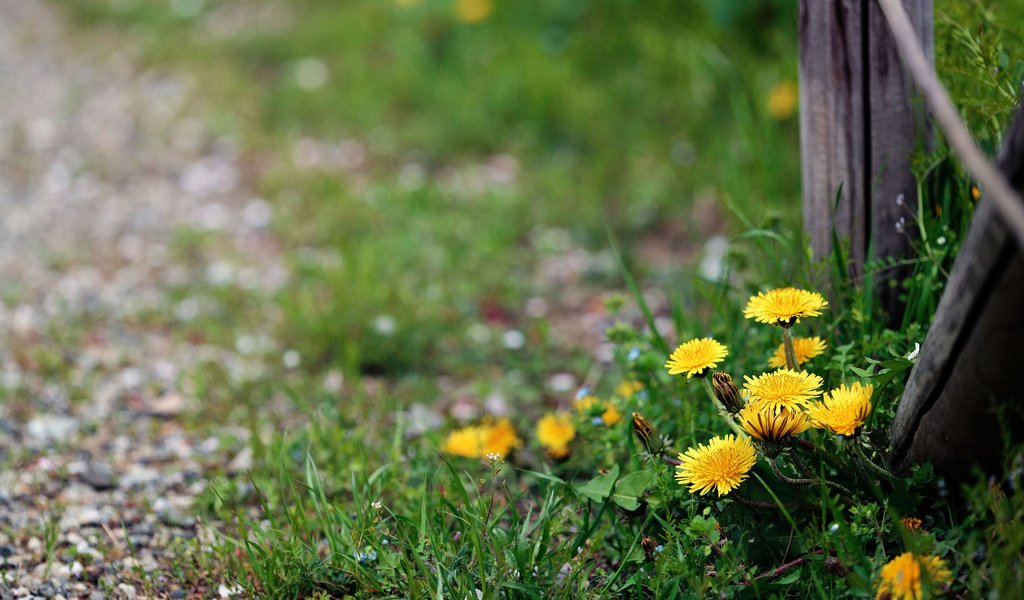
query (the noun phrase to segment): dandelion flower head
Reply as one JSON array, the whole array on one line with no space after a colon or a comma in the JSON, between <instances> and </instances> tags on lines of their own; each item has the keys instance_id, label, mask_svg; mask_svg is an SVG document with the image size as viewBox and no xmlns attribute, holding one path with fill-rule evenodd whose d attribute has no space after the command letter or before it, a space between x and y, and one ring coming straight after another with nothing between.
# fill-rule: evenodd
<instances>
[{"instance_id":1,"label":"dandelion flower head","mask_svg":"<svg viewBox=\"0 0 1024 600\"><path fill-rule=\"evenodd\" d=\"M713 490L720 496L725 495L740 485L747 477L756 460L756 451L749 438L730 435L722 437L714 437L706 444L699 444L678 455L681 464L676 467L675 478L680 485L689 485L689 492L704 495Z\"/></svg>"},{"instance_id":2,"label":"dandelion flower head","mask_svg":"<svg viewBox=\"0 0 1024 600\"><path fill-rule=\"evenodd\" d=\"M876 594L876 600L884 599L895 600L920 600L922 592L922 579L926 579L932 586L937 588L952 581L952 575L945 562L940 557L929 555L917 555L908 552L900 555L890 561L882 568Z\"/></svg>"},{"instance_id":3,"label":"dandelion flower head","mask_svg":"<svg viewBox=\"0 0 1024 600\"><path fill-rule=\"evenodd\" d=\"M803 371L799 372L787 369L780 369L770 373L766 373L754 378L745 375L744 391L748 394L750 403L757 404L760 409L766 407L778 411L784 408L796 408L808 405L812 399L820 394L823 381L819 376Z\"/></svg>"},{"instance_id":4,"label":"dandelion flower head","mask_svg":"<svg viewBox=\"0 0 1024 600\"><path fill-rule=\"evenodd\" d=\"M496 454L503 459L513 448L521 447L522 443L508 419L502 419L491 426L487 427L487 435L484 440L483 455Z\"/></svg>"},{"instance_id":5,"label":"dandelion flower head","mask_svg":"<svg viewBox=\"0 0 1024 600\"><path fill-rule=\"evenodd\" d=\"M548 454L554 458L563 458L569 454L569 443L574 439L576 431L571 415L564 413L548 413L538 421L536 433L537 439L545 448Z\"/></svg>"},{"instance_id":6,"label":"dandelion flower head","mask_svg":"<svg viewBox=\"0 0 1024 600\"><path fill-rule=\"evenodd\" d=\"M577 410L582 413L600 420L602 425L611 426L622 420L622 415L612 403L603 400L592 395L585 395L578 398L574 404Z\"/></svg>"},{"instance_id":7,"label":"dandelion flower head","mask_svg":"<svg viewBox=\"0 0 1024 600\"><path fill-rule=\"evenodd\" d=\"M462 22L467 23L478 23L488 18L494 10L494 5L493 0L455 0L454 8L457 19Z\"/></svg>"},{"instance_id":8,"label":"dandelion flower head","mask_svg":"<svg viewBox=\"0 0 1024 600\"><path fill-rule=\"evenodd\" d=\"M798 365L802 365L811 359L823 353L827 347L824 341L819 337L795 337L793 340L793 345ZM768 362L769 366L776 369L786 367L785 349L783 344L780 344Z\"/></svg>"},{"instance_id":9,"label":"dandelion flower head","mask_svg":"<svg viewBox=\"0 0 1024 600\"><path fill-rule=\"evenodd\" d=\"M637 381L623 381L616 387L615 394L624 398L630 398L644 389L643 384Z\"/></svg>"},{"instance_id":10,"label":"dandelion flower head","mask_svg":"<svg viewBox=\"0 0 1024 600\"><path fill-rule=\"evenodd\" d=\"M706 370L714 367L727 356L728 352L726 347L711 337L690 340L678 346L671 354L665 365L670 375L681 374L685 373L688 379L694 375L702 375Z\"/></svg>"},{"instance_id":11,"label":"dandelion flower head","mask_svg":"<svg viewBox=\"0 0 1024 600\"><path fill-rule=\"evenodd\" d=\"M799 410L786 408L776 411L766 405L748 404L739 414L739 423L742 429L756 439L769 442L778 442L788 437L805 431L809 428L810 424L806 414Z\"/></svg>"},{"instance_id":12,"label":"dandelion flower head","mask_svg":"<svg viewBox=\"0 0 1024 600\"><path fill-rule=\"evenodd\" d=\"M826 429L834 434L846 436L853 436L862 425L872 408L871 399L874 387L870 384L862 386L858 381L849 387L843 385L829 393L825 394L822 402L816 403L809 406L808 413L814 426L818 428Z\"/></svg>"},{"instance_id":13,"label":"dandelion flower head","mask_svg":"<svg viewBox=\"0 0 1024 600\"><path fill-rule=\"evenodd\" d=\"M768 95L766 104L769 114L774 118L778 120L783 120L789 118L796 111L798 100L798 86L792 81L786 80L778 83L771 89Z\"/></svg>"},{"instance_id":14,"label":"dandelion flower head","mask_svg":"<svg viewBox=\"0 0 1024 600\"><path fill-rule=\"evenodd\" d=\"M750 298L744 312L745 317L765 324L788 326L802 318L806 317L819 316L828 303L820 294L790 287L774 289L765 292L761 292Z\"/></svg>"},{"instance_id":15,"label":"dandelion flower head","mask_svg":"<svg viewBox=\"0 0 1024 600\"><path fill-rule=\"evenodd\" d=\"M510 422L506 419L502 419L497 422L485 421L478 425L464 427L449 434L442 446L442 451L448 454L470 458L480 458L490 454L496 454L503 458L513 449L521 446L522 444Z\"/></svg>"}]
</instances>

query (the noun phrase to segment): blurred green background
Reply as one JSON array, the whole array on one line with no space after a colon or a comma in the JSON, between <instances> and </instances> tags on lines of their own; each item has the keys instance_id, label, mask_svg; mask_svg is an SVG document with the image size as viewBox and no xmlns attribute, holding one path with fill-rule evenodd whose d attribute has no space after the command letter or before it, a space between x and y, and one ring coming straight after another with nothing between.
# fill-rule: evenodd
<instances>
[{"instance_id":1,"label":"blurred green background","mask_svg":"<svg viewBox=\"0 0 1024 600\"><path fill-rule=\"evenodd\" d=\"M759 226L793 234L799 221L799 160L796 109L796 3L789 0L760 0L747 2L606 0L394 0L201 1L76 0L61 3L87 30L106 27L137 40L153 67L188 71L203 92L205 112L218 132L239 142L252 169L251 184L275 206L275 232L294 269L293 281L273 301L281 310L274 329L286 347L298 349L307 365L340 366L351 372L385 374L472 368L494 358L466 341L466 324L529 329L523 306L533 297L548 300L550 317L580 308L560 301L566 282L602 289L623 288L621 274L609 251L609 232L621 242L627 265L664 282L695 266L709 237ZM206 332L231 331L231 319L264 319L259 301L239 298L214 322L195 324ZM544 330L528 332L531 347L544 346ZM582 272L578 278L558 276L571 268ZM187 244L202 244L199 232Z\"/></svg>"}]
</instances>

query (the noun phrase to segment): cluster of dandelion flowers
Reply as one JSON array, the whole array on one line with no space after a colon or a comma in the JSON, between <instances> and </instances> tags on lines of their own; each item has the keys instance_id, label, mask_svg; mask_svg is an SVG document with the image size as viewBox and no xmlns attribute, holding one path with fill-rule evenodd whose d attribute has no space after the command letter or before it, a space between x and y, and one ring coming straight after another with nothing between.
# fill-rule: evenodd
<instances>
[{"instance_id":1,"label":"cluster of dandelion flowers","mask_svg":"<svg viewBox=\"0 0 1024 600\"><path fill-rule=\"evenodd\" d=\"M793 409L809 405L814 398L821 394L822 378L816 375L803 371L799 372L787 369L780 369L770 373L765 373L754 378L745 375L744 390L748 396L749 403L756 404L758 408L769 408L777 412L784 408Z\"/></svg>"},{"instance_id":2,"label":"cluster of dandelion flowers","mask_svg":"<svg viewBox=\"0 0 1024 600\"><path fill-rule=\"evenodd\" d=\"M442 446L442 451L447 454L469 458L479 458L492 454L504 457L513 449L522 446L522 442L518 437L510 422L506 419L502 419L497 422L486 421L482 424L461 428L449 434Z\"/></svg>"},{"instance_id":3,"label":"cluster of dandelion flowers","mask_svg":"<svg viewBox=\"0 0 1024 600\"><path fill-rule=\"evenodd\" d=\"M749 438L730 435L722 437L714 437L706 444L700 444L677 456L681 462L676 468L675 478L679 484L689 486L689 492L704 495L713 490L720 496L725 495L740 485L747 477L756 460L756 451Z\"/></svg>"},{"instance_id":4,"label":"cluster of dandelion flowers","mask_svg":"<svg viewBox=\"0 0 1024 600\"><path fill-rule=\"evenodd\" d=\"M678 346L671 354L665 365L670 375L685 374L688 379L695 375L700 376L707 370L716 366L727 356L728 352L725 346L712 338L708 337L690 340Z\"/></svg>"},{"instance_id":5,"label":"cluster of dandelion flowers","mask_svg":"<svg viewBox=\"0 0 1024 600\"><path fill-rule=\"evenodd\" d=\"M770 290L766 292L761 292L750 298L744 312L745 317L763 323L788 327L801 318L819 316L828 303L819 293L789 287Z\"/></svg>"},{"instance_id":6,"label":"cluster of dandelion flowers","mask_svg":"<svg viewBox=\"0 0 1024 600\"><path fill-rule=\"evenodd\" d=\"M566 413L547 413L537 423L536 435L538 440L552 458L565 458L569 453L569 443L574 439L576 432L571 416Z\"/></svg>"},{"instance_id":7,"label":"cluster of dandelion flowers","mask_svg":"<svg viewBox=\"0 0 1024 600\"><path fill-rule=\"evenodd\" d=\"M798 365L806 363L809 360L823 353L827 347L824 341L819 337L797 337L793 338L793 347ZM786 367L785 348L784 344L780 344L770 358L768 363L771 368L781 368Z\"/></svg>"},{"instance_id":8,"label":"cluster of dandelion flowers","mask_svg":"<svg viewBox=\"0 0 1024 600\"><path fill-rule=\"evenodd\" d=\"M882 568L876 594L876 600L920 600L922 592L922 581L925 580L935 589L951 582L952 575L945 562L940 557L929 555L916 555L909 552L900 555L890 561Z\"/></svg>"},{"instance_id":9,"label":"cluster of dandelion flowers","mask_svg":"<svg viewBox=\"0 0 1024 600\"><path fill-rule=\"evenodd\" d=\"M596 424L601 424L607 426L611 426L622 420L622 415L618 410L611 402L607 402L592 395L586 395L579 398L575 401L575 406L577 410L584 414L589 415L593 418Z\"/></svg>"},{"instance_id":10,"label":"cluster of dandelion flowers","mask_svg":"<svg viewBox=\"0 0 1024 600\"><path fill-rule=\"evenodd\" d=\"M843 385L829 393L825 394L822 402L811 405L807 410L812 422L815 427L825 429L834 434L846 436L853 436L863 425L872 407L871 398L873 391L873 386L869 384L863 386L858 382L849 387Z\"/></svg>"}]
</instances>

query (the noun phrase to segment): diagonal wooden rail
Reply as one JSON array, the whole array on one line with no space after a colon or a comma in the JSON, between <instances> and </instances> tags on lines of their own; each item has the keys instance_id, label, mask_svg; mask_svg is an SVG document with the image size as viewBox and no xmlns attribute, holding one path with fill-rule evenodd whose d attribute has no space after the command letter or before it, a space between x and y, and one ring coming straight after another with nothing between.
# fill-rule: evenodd
<instances>
[{"instance_id":1,"label":"diagonal wooden rail","mask_svg":"<svg viewBox=\"0 0 1024 600\"><path fill-rule=\"evenodd\" d=\"M1024 355L1024 316L1019 309L1024 303L1024 205L1017 190L1024 188L1024 107L1017 113L1004 138L997 168L981 153L917 43L900 0L877 0L898 44L904 63L955 153L984 192L977 208L896 413L891 432L892 461L898 468L929 461L941 473L954 479L967 479L976 465L995 473L1001 466L1000 433L1008 431L1015 442L1024 439L1024 423L1012 414L999 416L1000 410L1023 398L1019 386L1020 356Z\"/></svg>"},{"instance_id":2,"label":"diagonal wooden rail","mask_svg":"<svg viewBox=\"0 0 1024 600\"><path fill-rule=\"evenodd\" d=\"M1024 248L1024 203L1005 178L981 152L937 76L919 42L909 17L900 0L877 0L881 7L905 62L906 67L925 99L936 122L945 134L948 142L988 198L993 202L1020 246Z\"/></svg>"}]
</instances>

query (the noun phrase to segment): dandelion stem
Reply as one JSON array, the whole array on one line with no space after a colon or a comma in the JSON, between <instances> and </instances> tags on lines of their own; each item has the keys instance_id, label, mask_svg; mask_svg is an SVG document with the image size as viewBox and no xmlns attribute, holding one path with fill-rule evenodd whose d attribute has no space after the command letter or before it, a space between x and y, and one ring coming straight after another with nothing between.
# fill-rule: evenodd
<instances>
[{"instance_id":1,"label":"dandelion stem","mask_svg":"<svg viewBox=\"0 0 1024 600\"><path fill-rule=\"evenodd\" d=\"M740 503L750 507L773 510L792 509L820 510L820 507L814 505L803 503L778 503L747 498L733 491L729 496Z\"/></svg>"},{"instance_id":2,"label":"dandelion stem","mask_svg":"<svg viewBox=\"0 0 1024 600\"><path fill-rule=\"evenodd\" d=\"M791 327L783 326L783 343L787 369L798 371L799 369L799 364L797 360L790 328Z\"/></svg>"},{"instance_id":3,"label":"dandelion stem","mask_svg":"<svg viewBox=\"0 0 1024 600\"><path fill-rule=\"evenodd\" d=\"M793 462L797 467L806 477L811 478L817 477L813 473L802 461L795 450L791 450L788 455ZM830 480L825 480L828 487L836 490L848 501L852 502L854 495L849 489L842 485Z\"/></svg>"},{"instance_id":4,"label":"dandelion stem","mask_svg":"<svg viewBox=\"0 0 1024 600\"><path fill-rule=\"evenodd\" d=\"M710 378L705 375L700 375L699 377L706 393L716 407L718 408L719 412L727 422L732 430L738 435L746 435L743 431L729 415L728 411L717 397L714 391Z\"/></svg>"},{"instance_id":5,"label":"dandelion stem","mask_svg":"<svg viewBox=\"0 0 1024 600\"><path fill-rule=\"evenodd\" d=\"M776 458L769 458L768 461L776 477L787 484L796 485L817 485L821 483L819 479L815 478L791 478L784 474L778 466Z\"/></svg>"},{"instance_id":6,"label":"dandelion stem","mask_svg":"<svg viewBox=\"0 0 1024 600\"><path fill-rule=\"evenodd\" d=\"M884 480L891 482L897 479L892 473L870 460L864 452L863 449L859 443L854 443L856 453L862 464L870 471Z\"/></svg>"}]
</instances>

